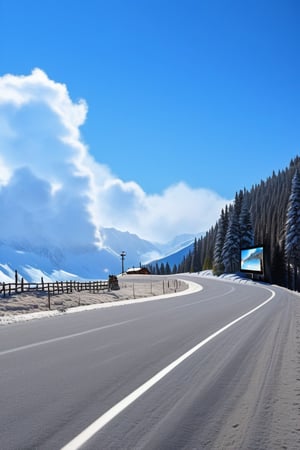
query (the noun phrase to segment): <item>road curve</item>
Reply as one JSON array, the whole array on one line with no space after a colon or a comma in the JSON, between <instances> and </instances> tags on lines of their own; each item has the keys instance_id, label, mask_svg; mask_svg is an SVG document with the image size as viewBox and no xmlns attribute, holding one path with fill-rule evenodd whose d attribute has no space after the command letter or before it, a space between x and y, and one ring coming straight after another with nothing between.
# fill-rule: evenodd
<instances>
[{"instance_id":1,"label":"road curve","mask_svg":"<svg viewBox=\"0 0 300 450\"><path fill-rule=\"evenodd\" d=\"M201 278L203 290L197 293L157 301L86 312L8 326L0 327L0 389L1 401L0 422L1 449L50 449L75 448L74 439L87 429L83 448L98 449L254 449L299 448L299 408L297 404L297 363L293 346L296 336L295 297L284 290L273 287L252 286ZM92 431L88 428L176 361L181 361L116 414L112 415L101 429Z\"/></svg>"}]
</instances>

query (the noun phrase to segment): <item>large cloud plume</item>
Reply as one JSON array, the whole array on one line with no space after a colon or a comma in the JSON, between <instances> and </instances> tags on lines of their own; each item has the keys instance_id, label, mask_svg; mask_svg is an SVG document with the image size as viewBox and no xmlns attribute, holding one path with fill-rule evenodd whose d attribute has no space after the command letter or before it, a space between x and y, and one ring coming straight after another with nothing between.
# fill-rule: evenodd
<instances>
[{"instance_id":1,"label":"large cloud plume","mask_svg":"<svg viewBox=\"0 0 300 450\"><path fill-rule=\"evenodd\" d=\"M221 209L227 201L213 192L203 189L193 189L181 182L167 189L159 195L147 195L140 186L133 182L124 182L112 173L110 169L96 161L89 152L80 135L80 126L86 121L87 105L83 100L76 103L72 101L65 85L50 80L42 70L36 68L29 76L6 75L0 78L0 205L2 216L2 236L7 240L18 238L23 239L30 237L36 242L47 242L60 246L70 246L103 245L101 238L101 227L113 227L138 234L141 237L155 241L165 241L181 233L196 233L207 229L217 218Z\"/></svg>"}]
</instances>

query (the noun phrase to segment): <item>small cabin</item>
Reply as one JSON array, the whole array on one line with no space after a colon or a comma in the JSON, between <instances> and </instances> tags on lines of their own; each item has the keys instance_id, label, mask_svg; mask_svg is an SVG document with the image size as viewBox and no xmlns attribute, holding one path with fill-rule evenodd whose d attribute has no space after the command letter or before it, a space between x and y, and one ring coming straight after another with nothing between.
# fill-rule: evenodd
<instances>
[{"instance_id":1,"label":"small cabin","mask_svg":"<svg viewBox=\"0 0 300 450\"><path fill-rule=\"evenodd\" d=\"M128 269L126 272L126 274L133 275L141 274L142 275L150 275L151 273L147 267L142 267L134 268L135 267Z\"/></svg>"}]
</instances>

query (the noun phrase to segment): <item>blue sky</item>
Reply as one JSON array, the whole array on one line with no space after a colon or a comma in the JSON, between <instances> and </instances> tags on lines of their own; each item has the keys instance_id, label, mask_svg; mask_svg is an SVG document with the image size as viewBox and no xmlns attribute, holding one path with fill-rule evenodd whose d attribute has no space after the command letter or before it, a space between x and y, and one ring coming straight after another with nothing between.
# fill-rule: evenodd
<instances>
[{"instance_id":1,"label":"blue sky","mask_svg":"<svg viewBox=\"0 0 300 450\"><path fill-rule=\"evenodd\" d=\"M0 0L0 76L8 74L29 76L34 68L40 68L51 80L66 85L70 99L75 103L84 98L88 110L80 128L81 136L90 156L101 165L106 165L113 174L124 183L134 181L147 196L168 197L164 193L181 182L192 191L209 190L225 201L234 197L235 192L244 187L248 188L288 165L291 159L300 153L300 2L296 0L251 1L211 0L149 0L71 1ZM183 225L170 229L170 234L183 231ZM186 192L180 190L178 201L184 201ZM207 219L211 221L219 215L215 212ZM199 221L199 231L210 223L203 224ZM195 223L185 231L195 231ZM130 227L122 223L121 230ZM156 229L161 219L157 218ZM171 198L176 202L175 193Z\"/></svg>"}]
</instances>

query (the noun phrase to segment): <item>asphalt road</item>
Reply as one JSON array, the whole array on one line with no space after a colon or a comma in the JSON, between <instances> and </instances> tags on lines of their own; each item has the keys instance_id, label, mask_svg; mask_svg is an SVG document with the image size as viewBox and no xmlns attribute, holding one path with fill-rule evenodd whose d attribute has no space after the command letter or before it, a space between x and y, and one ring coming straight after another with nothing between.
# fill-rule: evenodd
<instances>
[{"instance_id":1,"label":"asphalt road","mask_svg":"<svg viewBox=\"0 0 300 450\"><path fill-rule=\"evenodd\" d=\"M232 449L260 449L299 448L299 434L285 448L280 423L281 408L271 407L278 399L284 355L290 342L290 324L293 319L292 296L279 288L243 285L201 278L202 292L157 301L80 313L0 327L0 450L77 448L76 437L84 430L83 440L85 449ZM243 316L267 300L271 300L249 315ZM106 425L100 425L104 416ZM94 422L94 429L87 429ZM144 392L136 391L143 386ZM158 373L159 379L152 379ZM167 367L168 373L161 372Z\"/></svg>"}]
</instances>

